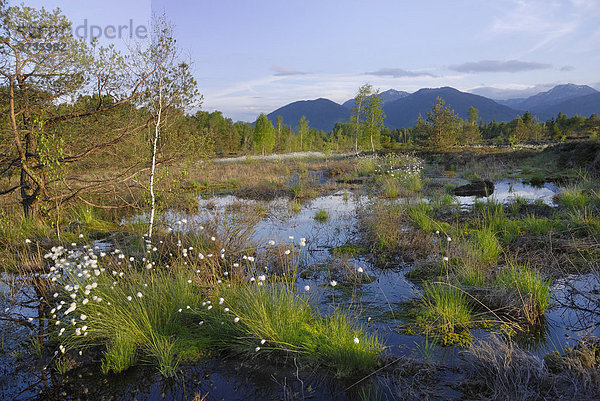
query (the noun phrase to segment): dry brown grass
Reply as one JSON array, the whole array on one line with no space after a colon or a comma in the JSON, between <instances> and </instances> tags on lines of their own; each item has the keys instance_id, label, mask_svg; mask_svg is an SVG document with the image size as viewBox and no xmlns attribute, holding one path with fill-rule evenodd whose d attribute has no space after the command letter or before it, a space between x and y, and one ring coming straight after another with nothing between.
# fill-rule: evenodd
<instances>
[{"instance_id":1,"label":"dry brown grass","mask_svg":"<svg viewBox=\"0 0 600 401\"><path fill-rule=\"evenodd\" d=\"M398 261L411 262L418 260L423 260L433 255L439 254L439 249L432 240L430 235L421 230L410 229L410 219L405 212L404 205L391 204L381 201L374 201L358 210L360 232L363 240L381 264L394 263Z\"/></svg>"},{"instance_id":2,"label":"dry brown grass","mask_svg":"<svg viewBox=\"0 0 600 401\"><path fill-rule=\"evenodd\" d=\"M517 347L512 341L491 334L490 339L478 339L473 341L470 346L462 355L467 364L467 379L463 386L466 393L479 399L521 401L546 399L559 400L596 400L600 390L600 384L598 380L598 367L591 367L580 363L568 365L573 369L559 369L551 372L543 359L525 351ZM573 360L568 353L563 356L558 356L558 360Z\"/></svg>"}]
</instances>

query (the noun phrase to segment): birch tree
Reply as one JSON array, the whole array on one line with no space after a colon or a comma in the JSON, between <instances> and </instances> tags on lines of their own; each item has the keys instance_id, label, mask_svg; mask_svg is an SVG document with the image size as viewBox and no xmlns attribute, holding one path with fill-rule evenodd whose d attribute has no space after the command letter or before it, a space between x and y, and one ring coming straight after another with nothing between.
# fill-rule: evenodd
<instances>
[{"instance_id":1,"label":"birch tree","mask_svg":"<svg viewBox=\"0 0 600 401\"><path fill-rule=\"evenodd\" d=\"M356 154L358 154L358 141L361 134L361 130L362 126L361 119L363 117L364 109L364 105L368 98L372 93L372 86L367 83L360 87L354 99L355 101L351 117L351 121L354 123L355 133L354 149Z\"/></svg>"},{"instance_id":2,"label":"birch tree","mask_svg":"<svg viewBox=\"0 0 600 401\"><path fill-rule=\"evenodd\" d=\"M385 116L383 110L383 102L380 94L380 90L378 89L367 98L365 108L365 112L364 131L370 143L371 151L375 152L376 148L375 143L379 148L381 133L384 126L384 120Z\"/></svg>"},{"instance_id":3,"label":"birch tree","mask_svg":"<svg viewBox=\"0 0 600 401\"><path fill-rule=\"evenodd\" d=\"M177 48L174 36L174 28L164 15L153 17L150 41L146 48L138 46L136 64L142 74L146 71L152 71L146 82L144 94L140 99L140 105L145 106L153 116L153 133L151 139L151 161L149 185L150 201L150 212L147 236L152 238L156 209L155 176L157 166L158 150L162 131L170 116L191 106L200 106L202 98L198 93L196 82L191 74L190 63L182 57L181 51Z\"/></svg>"}]
</instances>

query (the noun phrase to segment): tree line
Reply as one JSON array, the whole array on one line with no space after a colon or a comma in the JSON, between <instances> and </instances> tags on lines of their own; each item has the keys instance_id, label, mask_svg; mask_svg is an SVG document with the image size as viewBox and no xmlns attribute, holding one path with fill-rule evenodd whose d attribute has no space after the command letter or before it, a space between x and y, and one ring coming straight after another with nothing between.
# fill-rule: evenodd
<instances>
[{"instance_id":1,"label":"tree line","mask_svg":"<svg viewBox=\"0 0 600 401\"><path fill-rule=\"evenodd\" d=\"M200 110L191 118L197 122L197 129L208 138L213 146L210 150L215 154L228 154L251 153L259 154L316 150L353 151L373 151L398 148L412 145L439 148L480 144L497 145L514 145L527 142L534 142L582 137L597 137L600 132L600 119L595 113L588 118L576 115L571 117L559 113L557 117L541 123L529 111L509 122L483 122L476 108L470 106L468 119L462 119L440 97L425 116L419 116L415 125L409 128L391 129L384 125L383 103L379 90L375 90L367 83L360 87L355 97L355 104L349 121L337 123L330 132L313 129L306 117L302 116L295 126L284 124L281 116L277 116L275 124L271 123L265 114L259 115L255 124L239 122L234 123L219 112L208 113Z\"/></svg>"},{"instance_id":2,"label":"tree line","mask_svg":"<svg viewBox=\"0 0 600 401\"><path fill-rule=\"evenodd\" d=\"M279 115L273 124L264 113L259 115L255 123L235 122L218 112L196 111L203 102L190 68L190 61L181 56L173 36L173 30L164 17L155 20L150 41L134 45L124 54L111 46L104 47L71 36L71 21L59 10L34 9L23 5L10 7L0 0L0 186L0 196L17 198L26 216L35 217L74 199L91 203L85 194L104 194L127 190L128 185L140 185L140 174L150 173L153 186L155 166L216 155L308 151L373 151L416 145L442 148L481 143L516 143L583 136L596 137L600 128L600 119L594 114L588 118L561 114L547 122L539 122L528 112L509 122L482 122L476 109L470 108L468 119L463 120L439 98L425 116L420 116L414 127L392 130L384 126L383 101L379 92L367 83L358 89L350 121L336 124L330 133L311 128L309 119L302 116L294 126L285 124ZM24 46L41 42L63 43L61 47Z\"/></svg>"}]
</instances>

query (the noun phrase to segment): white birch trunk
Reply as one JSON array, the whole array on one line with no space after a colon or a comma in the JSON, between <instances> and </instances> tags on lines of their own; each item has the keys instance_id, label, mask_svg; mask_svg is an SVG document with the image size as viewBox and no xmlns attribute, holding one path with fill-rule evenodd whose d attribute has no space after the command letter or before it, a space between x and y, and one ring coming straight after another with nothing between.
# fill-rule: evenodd
<instances>
[{"instance_id":1,"label":"white birch trunk","mask_svg":"<svg viewBox=\"0 0 600 401\"><path fill-rule=\"evenodd\" d=\"M162 110L162 75L159 81L159 85L158 108L157 117L155 127L155 131L153 139L152 156L151 172L150 177L150 186L149 186L151 201L151 207L148 231L148 236L149 240L152 236L155 216L155 205L154 180L156 165L157 142L159 138Z\"/></svg>"}]
</instances>

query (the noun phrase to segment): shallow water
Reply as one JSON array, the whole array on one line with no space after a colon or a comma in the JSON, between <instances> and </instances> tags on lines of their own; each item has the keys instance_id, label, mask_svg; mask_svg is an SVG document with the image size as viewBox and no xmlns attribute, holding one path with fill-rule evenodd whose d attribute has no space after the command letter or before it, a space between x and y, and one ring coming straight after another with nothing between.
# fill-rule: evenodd
<instances>
[{"instance_id":1,"label":"shallow water","mask_svg":"<svg viewBox=\"0 0 600 401\"><path fill-rule=\"evenodd\" d=\"M347 389L353 383L342 383L318 372L307 372L284 366L266 366L258 372L238 361L210 359L191 366L183 366L183 376L176 382L160 378L151 367L137 367L121 375L107 376L84 369L72 371L66 378L54 377L42 369L27 369L0 356L0 368L4 377L0 384L0 399L106 399L129 400L134 394L137 400L161 400L165 399L192 400L196 394L207 395L206 400L272 400L295 399L336 400L358 400L361 386L377 386L381 400L394 399L393 386L386 372L375 375L360 385ZM292 213L288 199L280 199L269 202L250 201L228 196L200 200L199 212L193 215L171 212L164 214L164 223L183 229L194 229L219 215L223 216L245 207L257 207L267 212L254 228L251 239L262 246L271 240L278 243L297 244L300 238L306 238L307 247L302 249L304 256L303 263L309 266L330 263L331 257L330 249L356 240L357 209L369 202L366 196L341 191L331 195L319 197L304 204L298 213ZM331 277L323 270L318 274L299 279L298 287L311 286L310 296L322 312L328 313L335 309L346 309L355 314L368 331L375 332L386 346L386 354L395 357L418 355L425 341L424 337L400 334L397 326L402 323L399 312L402 303L419 296L419 289L403 275L412 266L400 263L396 268L380 270L366 256L349 257L345 262L356 269L360 267L375 280L367 284L354 284L350 282L333 288L328 284ZM553 284L554 305L547 313L545 332L540 340L531 342L530 349L540 355L573 343L582 333L575 325L581 316L577 312L559 305L570 285L600 288L598 277L587 276L570 276ZM491 198L501 202L508 202L519 196L529 200L540 200L552 206L552 198L560 190L552 185L537 188L512 180L504 180L496 184L496 189ZM449 365L458 364L457 347L436 347L435 358ZM325 210L329 216L326 222L318 222L314 217L318 210ZM448 398L456 398L461 395L448 387L444 394ZM464 206L471 205L475 199L459 199ZM7 381L16 371L18 381ZM475 336L487 336L484 331L475 331ZM183 220L187 223L175 224Z\"/></svg>"},{"instance_id":2,"label":"shallow water","mask_svg":"<svg viewBox=\"0 0 600 401\"><path fill-rule=\"evenodd\" d=\"M494 191L489 197L479 197L471 196L465 197L459 196L455 197L462 206L472 206L476 200L488 201L489 200L506 204L520 198L529 201L540 201L550 206L556 206L554 198L560 191L559 187L552 183L546 183L541 186L534 186L524 183L520 180L510 179L502 179L494 183Z\"/></svg>"}]
</instances>

